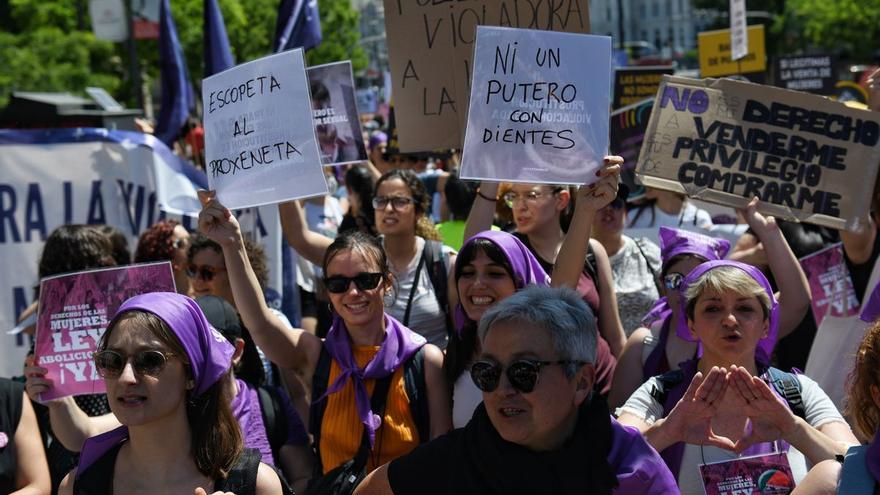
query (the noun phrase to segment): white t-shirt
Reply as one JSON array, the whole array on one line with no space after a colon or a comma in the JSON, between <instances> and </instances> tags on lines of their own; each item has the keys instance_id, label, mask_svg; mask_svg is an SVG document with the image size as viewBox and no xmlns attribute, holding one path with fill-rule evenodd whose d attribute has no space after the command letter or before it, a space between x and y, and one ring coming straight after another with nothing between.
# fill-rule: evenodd
<instances>
[{"instance_id":1,"label":"white t-shirt","mask_svg":"<svg viewBox=\"0 0 880 495\"><path fill-rule=\"evenodd\" d=\"M482 392L474 383L469 371L466 369L458 378L454 384L453 399L453 428L459 428L464 427L471 419L476 408L483 400Z\"/></svg>"},{"instance_id":2,"label":"white t-shirt","mask_svg":"<svg viewBox=\"0 0 880 495\"><path fill-rule=\"evenodd\" d=\"M711 446L688 444L685 447L680 470L677 476L678 484L683 495L701 495L705 494L699 471L699 465L737 458L734 452ZM801 395L805 408L805 421L816 429L832 421L846 422L833 403L815 381L804 375L797 375L801 385ZM618 416L624 412L633 414L651 424L664 416L663 405L654 399L651 394L652 388L661 387L657 378L650 378L632 394L625 404L614 412ZM800 482L808 471L807 462L803 454L791 447L788 452L788 458L796 483Z\"/></svg>"},{"instance_id":3,"label":"white t-shirt","mask_svg":"<svg viewBox=\"0 0 880 495\"><path fill-rule=\"evenodd\" d=\"M446 349L448 338L446 320L446 314L441 310L428 272L429 268L425 262L419 276L418 285L413 296L408 327L426 338L428 342L437 346L441 349ZM425 246L425 239L416 236L417 249L414 257L403 271L397 271L393 266L392 271L395 278L396 299L390 307L385 311L403 324L407 305L415 278L415 274ZM444 244L442 248L442 253L446 258L446 264L449 270L453 269L448 257L456 252Z\"/></svg>"},{"instance_id":4,"label":"white t-shirt","mask_svg":"<svg viewBox=\"0 0 880 495\"><path fill-rule=\"evenodd\" d=\"M627 337L641 326L641 320L660 296L654 276L654 272L659 275L661 264L660 248L649 240L642 238L637 241L623 235L624 246L614 255L609 256L618 308L624 331Z\"/></svg>"},{"instance_id":5,"label":"white t-shirt","mask_svg":"<svg viewBox=\"0 0 880 495\"><path fill-rule=\"evenodd\" d=\"M710 214L705 210L699 208L685 200L682 210L676 214L668 214L654 204L647 205L642 208L633 208L628 211L629 225L626 227L630 229L649 228L658 228L662 226L676 228L680 228L686 226L704 228L709 228L713 223Z\"/></svg>"}]
</instances>

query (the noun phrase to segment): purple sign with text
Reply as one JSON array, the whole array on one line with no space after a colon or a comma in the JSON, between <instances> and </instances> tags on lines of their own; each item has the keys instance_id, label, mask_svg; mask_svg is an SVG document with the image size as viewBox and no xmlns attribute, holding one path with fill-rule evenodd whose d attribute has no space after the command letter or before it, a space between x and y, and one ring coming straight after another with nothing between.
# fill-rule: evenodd
<instances>
[{"instance_id":1,"label":"purple sign with text","mask_svg":"<svg viewBox=\"0 0 880 495\"><path fill-rule=\"evenodd\" d=\"M111 318L117 309L125 300L136 295L151 292L174 292L175 288L170 262L161 262L85 271L41 279L35 350L35 364L48 369L47 378L53 380L53 387L39 398L43 401L68 396L105 392L104 380L96 373L92 355Z\"/></svg>"},{"instance_id":2,"label":"purple sign with text","mask_svg":"<svg viewBox=\"0 0 880 495\"><path fill-rule=\"evenodd\" d=\"M786 453L782 452L741 458L709 464L699 465L706 495L787 495L794 489L795 485L793 477Z\"/></svg>"},{"instance_id":3,"label":"purple sign with text","mask_svg":"<svg viewBox=\"0 0 880 495\"><path fill-rule=\"evenodd\" d=\"M852 280L844 259L844 254L841 242L799 259L800 263L807 277L812 295L812 307L817 326L820 325L826 314L837 317L846 317L858 314L860 305L854 289Z\"/></svg>"}]
</instances>

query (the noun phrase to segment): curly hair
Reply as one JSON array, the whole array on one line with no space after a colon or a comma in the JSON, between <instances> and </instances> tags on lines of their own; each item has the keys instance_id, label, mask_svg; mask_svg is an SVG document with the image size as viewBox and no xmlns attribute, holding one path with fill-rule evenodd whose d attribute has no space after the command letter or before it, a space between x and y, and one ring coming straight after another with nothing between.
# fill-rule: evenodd
<instances>
[{"instance_id":1,"label":"curly hair","mask_svg":"<svg viewBox=\"0 0 880 495\"><path fill-rule=\"evenodd\" d=\"M251 266L259 283L261 289L265 289L268 284L269 278L268 264L265 252L262 246L249 240L246 236L244 239L244 246ZM194 258L197 253L205 249L211 249L221 255L223 254L222 247L214 241L200 233L196 233L190 237L190 244L187 253L187 262L192 263Z\"/></svg>"},{"instance_id":2,"label":"curly hair","mask_svg":"<svg viewBox=\"0 0 880 495\"><path fill-rule=\"evenodd\" d=\"M872 438L880 425L880 405L874 399L875 394L880 395L880 319L867 330L856 354L856 361L848 380L848 390L849 394L845 409L847 416L852 418L856 430L866 439Z\"/></svg>"},{"instance_id":3,"label":"curly hair","mask_svg":"<svg viewBox=\"0 0 880 495\"><path fill-rule=\"evenodd\" d=\"M375 189L377 192L383 182L396 179L401 180L409 190L414 201L416 217L415 234L425 239L440 241L441 237L434 224L427 215L430 205L430 197L423 183L413 171L408 169L393 169L383 174L376 182Z\"/></svg>"},{"instance_id":4,"label":"curly hair","mask_svg":"<svg viewBox=\"0 0 880 495\"><path fill-rule=\"evenodd\" d=\"M47 238L43 248L38 267L38 273L40 278L89 269L117 266L112 254L113 249L110 239L94 226L75 224L58 226Z\"/></svg>"},{"instance_id":5,"label":"curly hair","mask_svg":"<svg viewBox=\"0 0 880 495\"><path fill-rule=\"evenodd\" d=\"M134 263L140 263L158 261L166 261L174 259L173 231L177 226L181 224L177 221L168 219L159 221L151 226L141 234L134 256Z\"/></svg>"}]
</instances>

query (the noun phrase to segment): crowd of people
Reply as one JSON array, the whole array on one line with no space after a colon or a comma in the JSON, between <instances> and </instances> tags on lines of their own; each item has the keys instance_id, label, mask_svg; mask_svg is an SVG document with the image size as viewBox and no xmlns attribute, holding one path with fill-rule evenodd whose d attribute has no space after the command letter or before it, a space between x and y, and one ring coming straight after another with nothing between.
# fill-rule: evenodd
<instances>
[{"instance_id":1,"label":"crowd of people","mask_svg":"<svg viewBox=\"0 0 880 495\"><path fill-rule=\"evenodd\" d=\"M132 255L123 235L106 226L64 225L48 236L39 264L40 277L133 263L169 261L177 293L145 293L128 299L111 318L93 356L107 393L39 400L55 383L29 354L20 377L0 381L0 493L30 494L167 493L451 494L704 493L701 466L769 454L786 454L794 493L875 493L880 479L880 321L878 208L864 205L865 228L858 232L836 232L783 222L760 213L757 198L736 214L748 230L735 244L712 233L713 216L683 195L650 189L638 195L619 180L623 158L606 156L594 183L577 187L531 184L471 183L458 177L454 159L386 154L387 135L377 131L366 139L371 160L333 173L340 186L329 196L278 205L283 234L298 256L299 315L285 315L267 303L268 266L263 248L244 234L236 216L208 191L194 232L173 220L162 220L143 232ZM810 285L797 259L840 239L862 313L845 323L868 328L856 356L840 356L840 370L853 369L844 389L828 390L801 372L815 335L822 330L812 315ZM24 321L39 311L35 304L18 317Z\"/></svg>"}]
</instances>

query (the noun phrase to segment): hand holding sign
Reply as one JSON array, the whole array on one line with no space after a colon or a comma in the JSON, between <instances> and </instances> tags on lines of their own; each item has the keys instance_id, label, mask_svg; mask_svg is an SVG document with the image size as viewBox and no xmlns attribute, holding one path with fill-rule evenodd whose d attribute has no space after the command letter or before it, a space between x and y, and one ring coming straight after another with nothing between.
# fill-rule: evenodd
<instances>
[{"instance_id":1,"label":"hand holding sign","mask_svg":"<svg viewBox=\"0 0 880 495\"><path fill-rule=\"evenodd\" d=\"M619 185L619 178L623 162L623 158L619 156L606 156L604 159L604 166L597 171L596 175L600 177L598 181L588 185L583 185L579 187L577 197L576 207L586 209L595 212L603 208L612 202L616 198Z\"/></svg>"},{"instance_id":2,"label":"hand holding sign","mask_svg":"<svg viewBox=\"0 0 880 495\"><path fill-rule=\"evenodd\" d=\"M229 209L222 205L214 196L214 191L199 191L199 198L203 206L198 218L198 230L207 237L224 247L232 246L241 240L241 231L238 221Z\"/></svg>"},{"instance_id":3,"label":"hand holding sign","mask_svg":"<svg viewBox=\"0 0 880 495\"><path fill-rule=\"evenodd\" d=\"M745 219L749 226L755 233L759 239L763 239L771 232L778 230L778 226L774 217L768 215L766 216L759 213L758 209L760 205L760 200L754 196L745 209L738 209L738 211Z\"/></svg>"}]
</instances>

